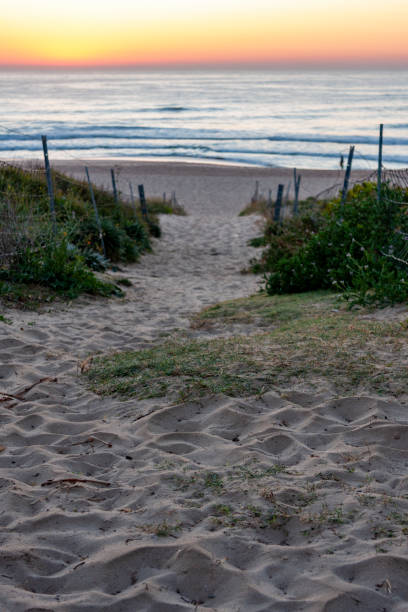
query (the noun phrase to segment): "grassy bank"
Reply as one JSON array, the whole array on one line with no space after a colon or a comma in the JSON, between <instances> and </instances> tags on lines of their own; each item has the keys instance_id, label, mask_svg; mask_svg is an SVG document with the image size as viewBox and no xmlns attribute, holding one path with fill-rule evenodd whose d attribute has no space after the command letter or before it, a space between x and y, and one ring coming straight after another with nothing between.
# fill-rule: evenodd
<instances>
[{"instance_id":1,"label":"grassy bank","mask_svg":"<svg viewBox=\"0 0 408 612\"><path fill-rule=\"evenodd\" d=\"M41 168L30 171L4 164L0 166L0 297L10 304L17 304L30 307L43 301L50 301L57 295L71 299L82 293L101 295L122 295L122 289L99 277L96 273L106 271L112 264L136 262L143 252L151 250L151 238L160 236L158 213L183 214L182 209L156 201L147 201L149 215L144 218L139 209L131 206L124 198L116 202L113 194L94 185L93 189L100 220L100 228L91 201L88 184L54 172L53 179L55 195L55 225L49 211L49 201L45 176Z\"/></svg>"}]
</instances>

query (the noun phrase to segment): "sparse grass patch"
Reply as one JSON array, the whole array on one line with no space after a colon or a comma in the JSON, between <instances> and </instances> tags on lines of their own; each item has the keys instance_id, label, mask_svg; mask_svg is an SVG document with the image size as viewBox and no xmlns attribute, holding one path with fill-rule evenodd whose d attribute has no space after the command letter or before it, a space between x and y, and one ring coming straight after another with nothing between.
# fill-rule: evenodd
<instances>
[{"instance_id":1,"label":"sparse grass patch","mask_svg":"<svg viewBox=\"0 0 408 612\"><path fill-rule=\"evenodd\" d=\"M267 216L268 210L267 202L264 198L259 200L250 202L239 214L239 216L246 216L254 214L258 214L260 215Z\"/></svg>"},{"instance_id":2,"label":"sparse grass patch","mask_svg":"<svg viewBox=\"0 0 408 612\"><path fill-rule=\"evenodd\" d=\"M175 537L175 533L181 529L181 525L182 524L178 523L174 525L167 523L167 521L163 521L163 522L154 527L153 532L159 537L171 537L169 536Z\"/></svg>"},{"instance_id":3,"label":"sparse grass patch","mask_svg":"<svg viewBox=\"0 0 408 612\"><path fill-rule=\"evenodd\" d=\"M324 379L334 390L342 393L359 392L376 392L397 395L407 391L405 349L408 332L398 321L380 321L361 317L354 312L333 308L333 302L325 294L311 293L292 297L274 297L268 305L269 298L261 296L229 303L204 311L204 316L218 317L225 322L236 321L240 310L247 310L247 317L259 317L262 326L268 320L275 321L270 330L252 335L206 340L190 339L184 336L162 342L147 350L120 353L96 358L88 374L92 390L101 394L118 394L128 397L146 398L167 396L185 400L220 393L232 396L245 396L261 394L275 386L285 386L301 383L320 386Z\"/></svg>"},{"instance_id":4,"label":"sparse grass patch","mask_svg":"<svg viewBox=\"0 0 408 612\"><path fill-rule=\"evenodd\" d=\"M41 306L48 304L54 301L58 298L58 294L48 287L37 285L23 283L7 282L0 281L0 299L5 305L24 310L35 310Z\"/></svg>"},{"instance_id":5,"label":"sparse grass patch","mask_svg":"<svg viewBox=\"0 0 408 612\"><path fill-rule=\"evenodd\" d=\"M200 321L210 321L222 324L241 323L254 323L261 327L286 323L302 317L314 316L319 308L328 309L334 306L337 297L331 292L327 291L318 291L309 293L281 296L269 296L264 293L245 298L222 302L204 309L193 318L193 327Z\"/></svg>"},{"instance_id":6,"label":"sparse grass patch","mask_svg":"<svg viewBox=\"0 0 408 612\"><path fill-rule=\"evenodd\" d=\"M186 216L186 212L182 206L178 204L173 204L170 202L164 202L161 200L152 198L147 201L147 208L149 213L154 215L163 214L169 214L181 216Z\"/></svg>"},{"instance_id":7,"label":"sparse grass patch","mask_svg":"<svg viewBox=\"0 0 408 612\"><path fill-rule=\"evenodd\" d=\"M222 489L224 485L222 480L220 476L216 473L208 473L205 478L204 485L206 487L210 487L215 490L218 491Z\"/></svg>"}]
</instances>

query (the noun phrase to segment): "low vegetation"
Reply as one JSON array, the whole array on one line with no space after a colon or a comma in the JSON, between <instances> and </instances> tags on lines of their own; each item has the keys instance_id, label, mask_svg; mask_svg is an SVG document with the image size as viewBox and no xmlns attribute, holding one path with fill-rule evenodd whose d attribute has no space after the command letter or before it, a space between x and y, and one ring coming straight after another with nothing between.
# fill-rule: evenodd
<instances>
[{"instance_id":1,"label":"low vegetation","mask_svg":"<svg viewBox=\"0 0 408 612\"><path fill-rule=\"evenodd\" d=\"M340 307L334 295L328 292L314 292L293 296L274 296L260 295L245 299L227 302L204 310L192 323L195 328L200 321L223 330L230 324L244 323L251 326L252 334L210 339L192 339L186 333L154 345L151 349L113 354L96 358L88 374L91 388L99 394L117 394L127 397L146 398L167 396L176 400L194 399L216 393L238 396L260 395L277 386L282 388L299 384L319 388L323 385L339 393L372 392L397 395L406 391L406 359L404 351L407 339L407 324L395 320L381 321L351 312L345 306Z\"/></svg>"},{"instance_id":2,"label":"low vegetation","mask_svg":"<svg viewBox=\"0 0 408 612\"><path fill-rule=\"evenodd\" d=\"M104 271L113 263L134 263L144 251L151 250L151 236L160 237L160 229L157 219L157 213L183 213L179 207L174 211L169 204L164 205L158 201L148 202L149 214L147 220L127 202L121 199L116 203L112 193L93 186L101 224L101 233L96 219L87 183L75 180L58 173L53 174L56 217L54 224L50 214L47 187L44 174L41 170L28 171L5 164L0 167L0 297L8 302L30 307L42 301L49 301L58 294L72 299L83 293L106 295L123 295L122 289L112 283L98 277L95 273Z\"/></svg>"},{"instance_id":3,"label":"low vegetation","mask_svg":"<svg viewBox=\"0 0 408 612\"><path fill-rule=\"evenodd\" d=\"M294 218L285 220L282 224L268 222L263 236L252 242L253 246L264 246L263 254L251 263L254 271L265 273L265 289L269 295L286 294L322 289L340 290L350 305L384 305L407 301L408 296L407 259L408 213L408 193L406 189L383 184L381 202L377 202L377 187L372 182L354 186L348 194L346 204L342 206L339 198L323 204L316 204L315 209Z\"/></svg>"}]
</instances>

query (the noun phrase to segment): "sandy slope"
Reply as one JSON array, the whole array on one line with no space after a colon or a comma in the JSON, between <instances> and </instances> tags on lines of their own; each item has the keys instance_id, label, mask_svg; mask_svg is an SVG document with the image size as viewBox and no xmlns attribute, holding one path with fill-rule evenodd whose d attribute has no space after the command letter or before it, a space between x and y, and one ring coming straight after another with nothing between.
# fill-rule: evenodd
<instances>
[{"instance_id":1,"label":"sandy slope","mask_svg":"<svg viewBox=\"0 0 408 612\"><path fill-rule=\"evenodd\" d=\"M235 217L249 197L239 187L237 175L228 181L234 196L218 198L212 193L218 170L193 180L191 200L178 196L191 215L162 219L164 236L152 253L124 273L134 284L124 301L83 298L68 306L55 305L41 313L5 312L13 324L0 324L0 389L15 397L0 396L1 493L0 512L0 609L10 611L167 611L174 610L273 611L399 611L408 609L407 569L408 483L408 420L405 408L394 401L367 397L337 398L326 392L312 394L294 390L270 392L262 397L234 399L219 397L177 405L166 402L100 399L86 390L77 375L77 361L96 351L142 347L177 328L188 328L188 315L207 304L255 292L257 280L238 272L252 254L245 241L256 232L255 219Z\"/></svg>"}]
</instances>

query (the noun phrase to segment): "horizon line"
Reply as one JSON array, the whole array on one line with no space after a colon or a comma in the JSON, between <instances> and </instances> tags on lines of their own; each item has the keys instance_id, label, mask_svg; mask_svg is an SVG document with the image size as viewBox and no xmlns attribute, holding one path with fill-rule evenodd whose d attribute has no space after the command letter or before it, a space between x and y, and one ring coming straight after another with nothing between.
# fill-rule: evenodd
<instances>
[{"instance_id":1,"label":"horizon line","mask_svg":"<svg viewBox=\"0 0 408 612\"><path fill-rule=\"evenodd\" d=\"M264 70L268 69L283 70L331 69L336 70L348 69L399 70L408 69L408 58L392 61L349 61L336 60L332 61L294 61L224 62L198 62L150 63L117 63L80 64L70 63L64 64L10 63L0 63L0 70L109 70L235 70Z\"/></svg>"}]
</instances>

